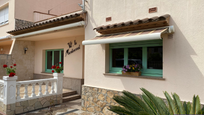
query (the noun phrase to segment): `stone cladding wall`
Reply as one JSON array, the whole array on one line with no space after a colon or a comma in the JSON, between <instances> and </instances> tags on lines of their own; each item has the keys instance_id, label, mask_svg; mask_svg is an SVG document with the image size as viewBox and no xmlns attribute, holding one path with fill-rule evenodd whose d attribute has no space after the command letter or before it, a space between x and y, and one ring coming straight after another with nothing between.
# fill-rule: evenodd
<instances>
[{"instance_id":1,"label":"stone cladding wall","mask_svg":"<svg viewBox=\"0 0 204 115\"><path fill-rule=\"evenodd\" d=\"M2 65L6 64L9 65L13 65L13 63L12 56L8 54L0 54L0 77L1 81L3 78L3 76L7 75L6 72L5 67L4 69Z\"/></svg>"},{"instance_id":2,"label":"stone cladding wall","mask_svg":"<svg viewBox=\"0 0 204 115\"><path fill-rule=\"evenodd\" d=\"M31 111L36 110L54 105L61 104L62 102L62 95L52 95L54 96L50 96L38 98L24 101L18 102L14 103L16 104L12 104L6 105L2 103L4 102L0 102L0 113L7 115L12 115L19 114Z\"/></svg>"},{"instance_id":3,"label":"stone cladding wall","mask_svg":"<svg viewBox=\"0 0 204 115\"><path fill-rule=\"evenodd\" d=\"M113 97L114 96L121 95L123 94L119 91L110 90L106 89L99 88L87 86L82 86L82 110L85 111L94 113L96 115L116 115L116 114L108 110L110 105L119 105L112 99Z\"/></svg>"}]
</instances>

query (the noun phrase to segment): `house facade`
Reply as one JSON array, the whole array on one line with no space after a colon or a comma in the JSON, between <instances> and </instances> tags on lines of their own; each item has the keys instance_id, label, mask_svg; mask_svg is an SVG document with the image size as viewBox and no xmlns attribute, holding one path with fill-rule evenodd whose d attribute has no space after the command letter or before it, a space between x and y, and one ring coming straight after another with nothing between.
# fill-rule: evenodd
<instances>
[{"instance_id":1,"label":"house facade","mask_svg":"<svg viewBox=\"0 0 204 115\"><path fill-rule=\"evenodd\" d=\"M83 83L84 49L82 42L84 39L84 30L86 14L78 4L82 4L82 0L50 0L42 0L36 2L36 0L8 0L6 1L1 1L0 10L3 12L0 16L4 17L1 19L2 23L0 29L5 30L0 32L0 46L1 50L0 55L0 63L10 65L16 64L16 76L10 80L5 79L6 71L1 65L0 70L0 75L2 79L0 82L0 113L5 114L20 114L49 106L52 104L60 104L64 100L61 98L72 95L71 100L76 99L80 98L81 91L81 87ZM62 74L53 77L51 65L58 65L63 68ZM71 90L71 94L64 95L63 88ZM22 97L21 91L22 87L25 90ZM28 86L33 86L31 91ZM71 99L69 98L65 98L66 101ZM4 90L4 86L9 88L5 89ZM9 83L6 81L13 81ZM60 61L62 64L59 65Z\"/></svg>"},{"instance_id":2,"label":"house facade","mask_svg":"<svg viewBox=\"0 0 204 115\"><path fill-rule=\"evenodd\" d=\"M62 62L64 78L63 83L63 87L73 89L82 95L82 110L92 112L98 114L112 114L107 108L111 105L117 105L112 98L115 95L121 95L121 91L126 90L131 92L140 96L141 92L140 88L145 88L159 97L164 98L163 91L178 93L182 101L191 101L193 95L199 95L202 104L204 101L204 92L202 91L203 85L202 81L204 80L203 73L204 66L203 65L203 37L202 33L203 27L203 17L201 9L204 4L202 0L195 1L187 0L174 1L158 0L153 2L149 0L139 1L141 0L85 0L85 12L77 4L83 2L79 0L76 4L75 1L69 2L70 7L66 6L61 0L59 3L60 10L56 8L56 1L50 2L51 6L38 2L18 0L19 2L12 0L9 1L0 1L2 12L6 13L9 12L9 17L0 18L4 24L0 28L1 33L0 46L0 54L8 54L1 63L16 63L18 79L23 80L51 78L51 66ZM133 64L142 66L141 76L127 75L122 74L123 66ZM35 8L31 8L27 3L34 4ZM40 9L36 10L38 5Z\"/></svg>"},{"instance_id":3,"label":"house facade","mask_svg":"<svg viewBox=\"0 0 204 115\"><path fill-rule=\"evenodd\" d=\"M60 18L67 19L66 16L69 18L70 15L75 17L73 14L77 15L81 11L81 7L77 4L81 4L82 0L74 0L76 1L69 0L65 1L61 0L57 1L53 0L45 0L38 2L31 0L17 0L19 1L11 0L3 0L0 4L2 13L3 11L3 15L2 23L0 29L1 29L0 38L0 45L1 51L0 53L2 57L1 64L6 63L12 65L12 63L17 63L17 70L18 80L22 81L23 80L39 79L41 75L46 75L46 72L51 73L50 65L49 64L53 65L62 61L63 63L66 50L69 49L68 42L72 42L79 45L83 39L83 30L81 25L79 23L79 28L75 28L68 33L63 29L63 31L51 34L29 38L21 39L21 37L15 38L14 35L19 35L33 31L41 30L66 24L67 20L57 25L58 22L54 23L50 23L42 27L41 24L44 24L51 20L57 20ZM82 79L82 62L82 54L83 46L80 46L79 52L76 57L80 57L80 64L72 64L77 66L69 69L73 69L77 67L79 72L75 74L76 73L67 76L74 78L76 77L78 81ZM83 21L81 18L77 17L74 21L72 19L68 21L68 23L72 23L76 22ZM35 24L41 26L30 30L30 28L26 30L24 27L28 27ZM0 73L1 77L6 74L2 68ZM73 62L67 62L65 61L62 66L67 65L67 63L71 64ZM6 33L12 30L19 30L16 32L10 33ZM50 63L46 62L47 58L51 58ZM60 56L54 60L54 56ZM53 55L49 57L50 51ZM57 50L55 54L54 54L54 50ZM79 41L75 39L82 39ZM59 40L58 38L64 38ZM60 43L64 43L64 47L62 44ZM68 59L73 57L67 57ZM78 30L79 34L76 33ZM48 78L50 75L48 73Z\"/></svg>"},{"instance_id":4,"label":"house facade","mask_svg":"<svg viewBox=\"0 0 204 115\"><path fill-rule=\"evenodd\" d=\"M115 95L120 95L122 90L126 90L139 95L141 92L140 88L145 88L154 94L162 98L165 98L163 91L178 93L182 101L191 101L194 94L200 96L201 103L204 103L204 92L202 91L203 85L202 81L204 80L203 73L204 66L203 65L203 36L202 32L203 26L203 17L200 10L204 4L204 2L200 0L196 1L186 0L175 1L161 0L152 1L148 0L143 1L137 0L114 0L110 1L106 0L88 0L86 7L89 21L85 30L85 41L82 42L85 46L85 73L84 75L85 81L82 92L82 110L98 113L107 113L107 109L109 105L116 104L111 98ZM122 75L121 71L124 65L132 64L134 63L143 65L142 75L138 77L134 76ZM169 32L163 33L164 31L154 32L159 29L167 29ZM153 36L159 34L159 37L154 38ZM172 26L174 27L172 29L168 28ZM163 20L167 21L160 23Z\"/></svg>"}]
</instances>

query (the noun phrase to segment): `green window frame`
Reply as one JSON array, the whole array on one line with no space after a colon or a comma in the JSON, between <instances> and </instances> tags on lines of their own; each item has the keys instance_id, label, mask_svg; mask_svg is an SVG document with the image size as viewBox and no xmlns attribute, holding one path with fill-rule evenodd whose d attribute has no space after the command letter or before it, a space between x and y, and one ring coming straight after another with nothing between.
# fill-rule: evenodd
<instances>
[{"instance_id":1,"label":"green window frame","mask_svg":"<svg viewBox=\"0 0 204 115\"><path fill-rule=\"evenodd\" d=\"M50 73L52 73L52 69L48 69L47 64L47 57L48 53L47 55L48 51L52 51L52 57L54 57L54 51L59 51L59 62L63 61L61 60L61 56L62 50L64 53L64 49L53 49L51 50L46 50L45 53L45 72ZM54 65L54 58L52 58L52 65ZM60 72L63 73L63 70ZM62 66L60 65L59 65L60 67Z\"/></svg>"},{"instance_id":2,"label":"green window frame","mask_svg":"<svg viewBox=\"0 0 204 115\"><path fill-rule=\"evenodd\" d=\"M163 69L148 69L147 66L147 47L159 46L163 46L163 41L161 40L150 40L152 41L147 41L133 42L123 43L119 43L109 44L109 51L110 49L109 54L110 52L109 57L110 55L109 62L110 62L109 67L109 73L113 73L122 74L122 67L112 67L112 49L120 48L124 48L124 65L127 65L128 63L128 48L131 48L142 47L142 66L143 68L141 72L142 72L142 76L150 76L159 77L163 77Z\"/></svg>"}]
</instances>

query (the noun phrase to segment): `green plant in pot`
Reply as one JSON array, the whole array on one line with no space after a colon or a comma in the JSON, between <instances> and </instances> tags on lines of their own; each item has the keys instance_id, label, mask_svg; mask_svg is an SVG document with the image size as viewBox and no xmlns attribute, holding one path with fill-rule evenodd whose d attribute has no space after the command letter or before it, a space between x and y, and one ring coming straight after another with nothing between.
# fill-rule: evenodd
<instances>
[{"instance_id":1,"label":"green plant in pot","mask_svg":"<svg viewBox=\"0 0 204 115\"><path fill-rule=\"evenodd\" d=\"M15 66L16 68L16 64L12 64L14 65L9 67L5 64L4 63L3 68L7 69L6 70L8 76L9 74L9 77L14 77L16 74L15 70L16 70Z\"/></svg>"},{"instance_id":2,"label":"green plant in pot","mask_svg":"<svg viewBox=\"0 0 204 115\"><path fill-rule=\"evenodd\" d=\"M137 76L141 76L141 72L142 66L139 64L131 64L133 65L129 65L123 66L122 70L122 74L125 75L130 75Z\"/></svg>"},{"instance_id":3,"label":"green plant in pot","mask_svg":"<svg viewBox=\"0 0 204 115\"><path fill-rule=\"evenodd\" d=\"M53 72L51 73L58 72L56 73L61 73L61 72L63 69L63 67L58 66L62 64L62 62L59 62L59 65L52 65L52 69L55 69L51 71Z\"/></svg>"}]
</instances>

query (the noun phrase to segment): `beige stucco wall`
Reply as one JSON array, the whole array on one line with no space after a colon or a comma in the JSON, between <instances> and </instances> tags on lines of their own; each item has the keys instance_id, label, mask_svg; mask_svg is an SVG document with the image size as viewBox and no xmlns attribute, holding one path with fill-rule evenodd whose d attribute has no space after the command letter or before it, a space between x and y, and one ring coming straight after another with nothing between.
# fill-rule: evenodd
<instances>
[{"instance_id":1,"label":"beige stucco wall","mask_svg":"<svg viewBox=\"0 0 204 115\"><path fill-rule=\"evenodd\" d=\"M13 64L15 63L17 64L16 69L16 74L18 77L18 81L26 80L30 80L33 79L34 63L35 47L35 43L32 41L26 41L16 40L12 50L12 58ZM24 51L24 47L27 47L28 49L25 55Z\"/></svg>"},{"instance_id":2,"label":"beige stucco wall","mask_svg":"<svg viewBox=\"0 0 204 115\"><path fill-rule=\"evenodd\" d=\"M11 46L12 45L0 45L0 54L9 54Z\"/></svg>"},{"instance_id":3,"label":"beige stucco wall","mask_svg":"<svg viewBox=\"0 0 204 115\"><path fill-rule=\"evenodd\" d=\"M83 60L83 48L82 44L81 44L84 39L84 36L77 36L75 37L63 38L50 40L38 41L35 42L35 62L34 73L37 74L43 74L45 73L41 73L45 71L45 50L54 49L64 49L64 77L77 78L81 79L83 78L82 74ZM77 41L77 45L76 45L69 50L74 49L80 45L80 50L78 50L69 55L66 56L66 50L70 48L69 47L67 44L68 43L71 41L73 44L75 39Z\"/></svg>"},{"instance_id":4,"label":"beige stucco wall","mask_svg":"<svg viewBox=\"0 0 204 115\"><path fill-rule=\"evenodd\" d=\"M174 25L176 31L171 38L164 37L163 42L163 77L166 80L158 80L135 78L108 76L103 75L105 72L106 67L105 63L106 61L105 54L108 52L105 49L105 45L89 45L85 46L85 85L107 88L108 89L122 90L126 90L130 91L134 93L141 93L140 88L143 87L147 89L156 95L164 98L163 91L176 92L180 96L182 100L192 100L193 95L199 95L203 104L204 102L204 83L203 85L204 77L204 46L203 48L204 41L203 37L204 23L204 18L203 14L201 10L204 5L204 0L196 0L196 2L192 0L154 0L156 1L148 0L104 0L88 0L88 3L86 4L86 8L88 12L88 24L85 31L85 39L90 39L94 37L98 34L92 29L95 27L112 23L116 23L124 21L134 20L149 17L157 16L165 14L171 14L170 25ZM158 7L158 13L149 14L147 9L151 7ZM105 18L110 16L112 17L112 22L105 22Z\"/></svg>"},{"instance_id":5,"label":"beige stucco wall","mask_svg":"<svg viewBox=\"0 0 204 115\"><path fill-rule=\"evenodd\" d=\"M34 21L34 15L33 11L37 11L45 13L48 13L48 10L50 10L50 14L60 15L65 14L76 11L81 10L81 6L80 8L78 4L81 3L81 0L17 0L17 2L15 4L15 18L24 20L29 21Z\"/></svg>"},{"instance_id":6,"label":"beige stucco wall","mask_svg":"<svg viewBox=\"0 0 204 115\"><path fill-rule=\"evenodd\" d=\"M7 4L9 7L9 20L8 24L7 24L0 26L0 37L2 37L8 35L6 32L14 29L15 27L14 11L15 0L0 0L0 9L6 6Z\"/></svg>"}]
</instances>

